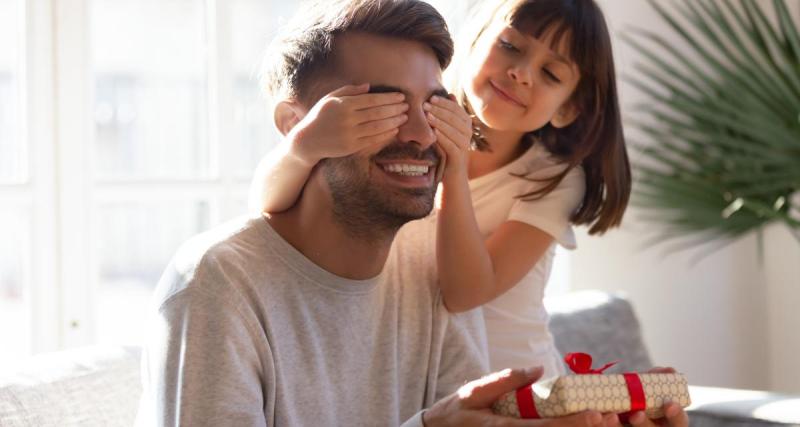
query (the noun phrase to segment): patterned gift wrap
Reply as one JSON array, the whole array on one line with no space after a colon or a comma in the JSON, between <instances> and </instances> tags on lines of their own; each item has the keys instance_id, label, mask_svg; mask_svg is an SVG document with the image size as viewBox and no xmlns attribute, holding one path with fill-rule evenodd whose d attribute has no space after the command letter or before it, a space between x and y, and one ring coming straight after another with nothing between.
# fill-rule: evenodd
<instances>
[{"instance_id":1,"label":"patterned gift wrap","mask_svg":"<svg viewBox=\"0 0 800 427\"><path fill-rule=\"evenodd\" d=\"M586 410L595 410L603 412L626 413L632 410L632 401L625 375L593 375L572 375L560 377L552 384L548 395L546 387L529 386L505 395L494 404L493 411L498 414L522 418L518 397L530 399L524 393L531 395L539 418L559 417L576 413ZM651 373L649 374L638 374L644 393L646 403L645 412L650 419L663 417L662 406L669 402L674 402L685 408L691 403L686 378L680 374L669 374Z\"/></svg>"},{"instance_id":2,"label":"patterned gift wrap","mask_svg":"<svg viewBox=\"0 0 800 427\"><path fill-rule=\"evenodd\" d=\"M592 369L592 357L584 353L571 353L566 355L565 360L570 369L580 375L570 375L559 377L541 384L533 384L502 396L493 406L493 411L498 414L520 418L548 418L565 416L587 410L595 410L606 413L617 413L626 416L628 412L642 410L650 418L660 418L664 416L662 408L667 402L675 402L685 409L690 403L687 379L680 373L631 373L611 375L603 375L603 371L616 363L610 363L599 369Z\"/></svg>"}]
</instances>

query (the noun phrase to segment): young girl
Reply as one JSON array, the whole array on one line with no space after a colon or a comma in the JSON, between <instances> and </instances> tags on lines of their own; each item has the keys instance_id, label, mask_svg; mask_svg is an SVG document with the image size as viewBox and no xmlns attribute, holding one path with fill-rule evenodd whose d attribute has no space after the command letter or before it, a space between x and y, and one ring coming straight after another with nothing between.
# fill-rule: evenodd
<instances>
[{"instance_id":1,"label":"young girl","mask_svg":"<svg viewBox=\"0 0 800 427\"><path fill-rule=\"evenodd\" d=\"M543 365L547 376L562 374L564 370L547 326L549 319L542 302L557 243L572 250L577 244L570 224L590 226L589 234L600 234L620 223L630 194L630 171L623 138L610 39L602 13L593 0L501 0L490 3L475 13L461 62L455 63L455 100L435 96L424 106L447 165L442 176L441 206L437 214L437 262L440 286L446 307L455 313L483 305L492 370ZM327 95L358 105L358 110L338 111L339 116L310 113L296 127L305 131L289 133L283 155L263 164L254 182L264 212L277 212L293 206L315 162L323 158L348 155L374 144L386 144L403 124L406 108L400 97L390 99L384 94L366 94L368 86L349 86ZM298 135L332 135L325 126L372 122L374 126L357 126L344 137L330 139L301 161L289 154L292 144L301 144Z\"/></svg>"}]
</instances>

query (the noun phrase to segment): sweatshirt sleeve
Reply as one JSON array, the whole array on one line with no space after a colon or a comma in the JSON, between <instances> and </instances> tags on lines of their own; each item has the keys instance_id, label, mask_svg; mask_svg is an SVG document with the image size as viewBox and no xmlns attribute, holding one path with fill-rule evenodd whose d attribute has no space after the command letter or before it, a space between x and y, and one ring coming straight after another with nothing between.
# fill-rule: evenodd
<instances>
[{"instance_id":1,"label":"sweatshirt sleeve","mask_svg":"<svg viewBox=\"0 0 800 427\"><path fill-rule=\"evenodd\" d=\"M266 426L265 411L266 392L270 390L257 348L264 345L235 302L223 295L214 295L191 281L208 280L195 278L161 303L149 322L142 363L142 373L144 389L136 425L147 426Z\"/></svg>"},{"instance_id":2,"label":"sweatshirt sleeve","mask_svg":"<svg viewBox=\"0 0 800 427\"><path fill-rule=\"evenodd\" d=\"M422 415L425 411L420 411L413 416L402 424L401 427L424 427L424 425L422 421Z\"/></svg>"}]
</instances>

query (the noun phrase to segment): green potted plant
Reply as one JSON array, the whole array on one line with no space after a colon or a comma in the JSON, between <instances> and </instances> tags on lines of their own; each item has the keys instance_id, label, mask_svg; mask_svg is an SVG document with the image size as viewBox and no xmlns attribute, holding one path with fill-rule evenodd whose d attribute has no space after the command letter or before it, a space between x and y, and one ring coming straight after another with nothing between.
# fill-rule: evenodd
<instances>
[{"instance_id":1,"label":"green potted plant","mask_svg":"<svg viewBox=\"0 0 800 427\"><path fill-rule=\"evenodd\" d=\"M647 95L647 102L637 106L632 122L644 139L632 145L641 152L634 159L636 181L633 203L645 211L645 219L661 224L655 238L658 242L671 242L672 248L681 249L707 244L722 245L774 222L784 223L800 244L800 65L800 35L797 24L783 0L764 1L746 0L684 0L667 9L662 2L647 0L658 14L683 41L683 46L677 46L652 30L634 30L624 37L643 57L630 81Z\"/></svg>"}]
</instances>

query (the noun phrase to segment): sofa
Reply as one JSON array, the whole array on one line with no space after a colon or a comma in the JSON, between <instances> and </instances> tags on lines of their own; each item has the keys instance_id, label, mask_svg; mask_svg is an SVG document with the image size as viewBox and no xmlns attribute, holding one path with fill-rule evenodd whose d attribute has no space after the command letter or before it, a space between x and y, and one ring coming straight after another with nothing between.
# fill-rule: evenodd
<instances>
[{"instance_id":1,"label":"sofa","mask_svg":"<svg viewBox=\"0 0 800 427\"><path fill-rule=\"evenodd\" d=\"M37 356L11 374L0 376L0 427L95 427L132 426L141 390L139 368L140 350L132 347L88 347ZM642 371L652 366L647 350L642 340L637 319L629 302L623 297L600 292L585 291L549 298L545 302L551 314L551 326L558 348L565 352L580 351L590 353L598 360L620 360L609 372ZM697 427L716 426L800 426L800 396L788 396L754 391L692 387L691 394L694 402L690 409L690 424Z\"/></svg>"}]
</instances>

